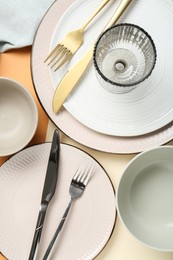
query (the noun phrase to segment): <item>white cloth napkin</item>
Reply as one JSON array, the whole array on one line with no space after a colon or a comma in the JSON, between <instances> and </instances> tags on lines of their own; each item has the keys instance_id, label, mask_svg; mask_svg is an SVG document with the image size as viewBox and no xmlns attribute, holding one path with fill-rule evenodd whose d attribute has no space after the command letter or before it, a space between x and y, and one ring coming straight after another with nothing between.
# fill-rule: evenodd
<instances>
[{"instance_id":1,"label":"white cloth napkin","mask_svg":"<svg viewBox=\"0 0 173 260\"><path fill-rule=\"evenodd\" d=\"M0 0L0 52L4 52L10 49L19 48L27 46L32 45L35 33L41 20L48 9L55 0Z\"/></svg>"}]
</instances>

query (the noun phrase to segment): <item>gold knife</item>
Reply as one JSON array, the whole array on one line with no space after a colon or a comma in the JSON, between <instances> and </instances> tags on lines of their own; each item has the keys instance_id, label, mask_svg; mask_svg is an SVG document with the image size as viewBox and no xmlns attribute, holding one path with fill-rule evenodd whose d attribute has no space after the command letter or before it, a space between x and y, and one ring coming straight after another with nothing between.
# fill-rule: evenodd
<instances>
[{"instance_id":1,"label":"gold knife","mask_svg":"<svg viewBox=\"0 0 173 260\"><path fill-rule=\"evenodd\" d=\"M75 86L86 69L88 65L92 58L93 55L94 43L89 49L82 57L82 58L73 65L67 72L60 82L56 89L53 97L52 106L53 112L56 113L59 111L64 102ZM105 30L112 26L120 17L126 9L131 2L133 0L122 0L116 9L112 17L104 29Z\"/></svg>"}]
</instances>

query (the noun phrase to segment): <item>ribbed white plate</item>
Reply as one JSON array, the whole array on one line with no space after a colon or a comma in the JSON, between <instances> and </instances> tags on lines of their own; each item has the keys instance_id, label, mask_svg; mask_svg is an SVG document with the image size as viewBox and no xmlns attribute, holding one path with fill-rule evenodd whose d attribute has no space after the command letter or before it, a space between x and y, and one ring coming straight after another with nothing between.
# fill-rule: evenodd
<instances>
[{"instance_id":1,"label":"ribbed white plate","mask_svg":"<svg viewBox=\"0 0 173 260\"><path fill-rule=\"evenodd\" d=\"M64 105L71 115L88 127L96 131L106 134L118 136L133 136L145 134L156 130L171 122L173 118L173 97L172 84L173 50L172 45L173 37L172 33L173 23L173 4L172 0L134 0L119 22L127 22L139 25L147 31L153 39L156 46L157 54L157 58L156 65L150 77L129 93L123 94L112 94L101 87L95 76L94 67L92 63L89 68L83 76L75 89ZM100 1L89 1L77 0L65 13L57 25L52 38L51 48L62 39L67 32L82 25L96 8ZM101 33L102 29L113 13L118 2L112 1L108 7L99 15L88 29L85 34L83 46L79 50L74 56L72 60L68 65L63 67L59 72L55 73L51 70L51 77L55 88L68 68L81 57L97 37Z\"/></svg>"},{"instance_id":2,"label":"ribbed white plate","mask_svg":"<svg viewBox=\"0 0 173 260\"><path fill-rule=\"evenodd\" d=\"M80 143L91 148L106 152L127 154L125 153L134 153L142 151L165 143L171 140L173 135L173 126L172 122L159 130L146 135L129 137L120 137L102 134L91 129L87 127L83 124L74 118L67 110L63 108L58 114L54 114L52 110L52 100L54 93L54 87L48 68L44 62L45 56L46 58L50 50L50 45L55 29L61 18L64 13L67 9L74 1L72 0L63 1L56 1L49 10L43 19L38 29L33 46L32 57L32 75L35 88L38 97L43 107L50 118L54 123L57 126L67 135L71 138ZM58 75L62 71L57 71ZM153 110L157 109L153 106Z\"/></svg>"},{"instance_id":3,"label":"ribbed white plate","mask_svg":"<svg viewBox=\"0 0 173 260\"><path fill-rule=\"evenodd\" d=\"M84 193L81 198L75 201L69 215L61 234L60 238L55 246L54 255L54 260L60 260L93 259L102 249L110 238L115 222L116 215L115 194L110 180L102 167L91 157L83 151L71 146L61 144L59 172L57 187L55 194L48 209L40 244L40 250L38 259L42 259L44 253L52 237L70 198L68 189L71 179L82 162L91 163L94 165L93 174L89 183L86 188ZM37 219L43 186L51 144L45 143L28 148L17 154L10 159L0 167L0 250L9 260L24 260L28 259L30 249Z\"/></svg>"}]
</instances>

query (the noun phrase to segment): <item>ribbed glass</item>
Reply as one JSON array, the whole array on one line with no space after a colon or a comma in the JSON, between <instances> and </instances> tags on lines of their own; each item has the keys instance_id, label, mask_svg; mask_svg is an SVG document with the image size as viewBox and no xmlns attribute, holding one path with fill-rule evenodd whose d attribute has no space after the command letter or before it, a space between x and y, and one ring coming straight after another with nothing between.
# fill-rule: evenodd
<instances>
[{"instance_id":1,"label":"ribbed glass","mask_svg":"<svg viewBox=\"0 0 173 260\"><path fill-rule=\"evenodd\" d=\"M150 35L143 29L136 25L132 24L119 24L112 27L105 31L99 38L95 46L94 53L94 63L96 70L97 77L103 87L112 92L119 93L123 93L128 91L134 88L138 84L147 78L151 73L155 65L156 61L156 49L153 41Z\"/></svg>"}]
</instances>

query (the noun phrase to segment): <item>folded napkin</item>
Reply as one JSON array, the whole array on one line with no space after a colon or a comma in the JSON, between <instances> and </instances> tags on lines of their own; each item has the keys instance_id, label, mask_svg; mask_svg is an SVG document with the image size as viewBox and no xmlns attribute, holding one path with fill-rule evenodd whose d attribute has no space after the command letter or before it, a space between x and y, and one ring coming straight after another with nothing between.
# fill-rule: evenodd
<instances>
[{"instance_id":1,"label":"folded napkin","mask_svg":"<svg viewBox=\"0 0 173 260\"><path fill-rule=\"evenodd\" d=\"M1 5L0 10L0 52L4 52L10 49L23 47L27 46L32 45L35 33L42 18L47 10L54 1L55 0L0 0Z\"/></svg>"}]
</instances>

